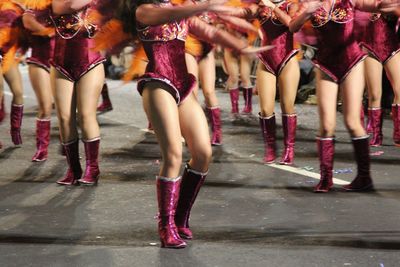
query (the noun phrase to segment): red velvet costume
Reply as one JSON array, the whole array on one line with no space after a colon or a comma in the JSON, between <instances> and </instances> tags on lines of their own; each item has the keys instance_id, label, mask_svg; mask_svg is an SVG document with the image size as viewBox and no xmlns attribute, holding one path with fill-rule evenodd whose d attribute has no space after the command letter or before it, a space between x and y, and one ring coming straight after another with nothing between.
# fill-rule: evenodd
<instances>
[{"instance_id":1,"label":"red velvet costume","mask_svg":"<svg viewBox=\"0 0 400 267\"><path fill-rule=\"evenodd\" d=\"M361 46L365 47L372 56L383 64L384 64L392 57L400 51L400 45L399 38L396 33L397 17L393 16L384 15L378 14L371 14L370 18L370 22L367 26L364 33L361 38Z\"/></svg>"},{"instance_id":2,"label":"red velvet costume","mask_svg":"<svg viewBox=\"0 0 400 267\"><path fill-rule=\"evenodd\" d=\"M209 25L196 17L185 20L154 26L144 26L139 23L137 28L139 40L141 40L149 62L146 69L146 73L139 79L138 86L139 93L142 93L146 82L157 81L168 85L168 90L179 105L191 92L194 87L196 80L192 74L188 73L185 58L185 42L189 32L199 39L210 43L214 42L238 51L246 47L247 43L232 39L231 36ZM161 5L172 5L169 3L164 3Z\"/></svg>"},{"instance_id":3,"label":"red velvet costume","mask_svg":"<svg viewBox=\"0 0 400 267\"><path fill-rule=\"evenodd\" d=\"M98 27L88 20L88 15L91 7L90 6L79 12L59 16L51 15L50 17L56 29L54 56L49 63L53 66L68 79L73 82L77 81L85 74L98 65L105 61L104 57L98 52L93 50L95 43L93 38Z\"/></svg>"},{"instance_id":4,"label":"red velvet costume","mask_svg":"<svg viewBox=\"0 0 400 267\"><path fill-rule=\"evenodd\" d=\"M186 21L182 20L183 21L154 26L138 26L138 35L143 44L149 62L146 69L146 73L139 79L138 86L138 91L142 93L146 83L151 82L158 81L168 85L169 91L178 104L186 98L191 92L194 87L196 80L192 74L188 73L185 58L185 42L188 32L188 27Z\"/></svg>"},{"instance_id":5,"label":"red velvet costume","mask_svg":"<svg viewBox=\"0 0 400 267\"><path fill-rule=\"evenodd\" d=\"M53 56L54 50L54 38L47 37L45 36L31 35L29 40L29 44L32 49L32 55L27 59L27 63L36 65L48 71L50 70L50 60ZM47 27L51 27L52 25L50 18L50 12L49 8L44 10L27 10L24 12L35 16L36 20L44 26Z\"/></svg>"},{"instance_id":6,"label":"red velvet costume","mask_svg":"<svg viewBox=\"0 0 400 267\"><path fill-rule=\"evenodd\" d=\"M185 51L195 57L198 62L205 58L213 49L214 45L208 42L197 39L196 37L190 34L189 35L186 42ZM212 21L211 14L207 13L205 13L198 16L199 18L208 24L212 24ZM191 47L191 46L195 46L196 47Z\"/></svg>"},{"instance_id":7,"label":"red velvet costume","mask_svg":"<svg viewBox=\"0 0 400 267\"><path fill-rule=\"evenodd\" d=\"M277 76L278 76L284 67L291 58L297 54L299 50L293 48L293 34L289 31L288 27L283 24L277 19L270 7L265 7L259 11L258 18L262 26L261 28L264 38L262 45L273 45L276 47L274 49L260 53L259 57L261 61L264 65L267 71ZM277 6L284 12L288 13L290 4L290 2L285 1Z\"/></svg>"},{"instance_id":8,"label":"red velvet costume","mask_svg":"<svg viewBox=\"0 0 400 267\"><path fill-rule=\"evenodd\" d=\"M311 19L312 24L315 29L317 34L318 46L316 57L314 61L315 65L331 78L334 81L338 83L342 82L352 69L356 65L366 57L366 53L363 52L356 41L353 31L354 7L351 0L332 0L332 7L328 12L322 7L317 10L313 15Z\"/></svg>"}]
</instances>

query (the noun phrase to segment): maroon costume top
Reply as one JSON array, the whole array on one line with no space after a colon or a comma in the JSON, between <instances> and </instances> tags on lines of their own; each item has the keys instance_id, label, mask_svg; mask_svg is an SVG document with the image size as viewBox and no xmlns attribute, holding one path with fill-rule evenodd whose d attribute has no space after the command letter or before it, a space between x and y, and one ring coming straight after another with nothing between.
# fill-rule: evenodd
<instances>
[{"instance_id":1,"label":"maroon costume top","mask_svg":"<svg viewBox=\"0 0 400 267\"><path fill-rule=\"evenodd\" d=\"M194 87L196 80L192 74L188 73L185 58L185 42L188 32L188 27L185 20L183 20L155 26L141 26L138 22L138 35L143 44L149 62L146 68L146 73L138 80L138 89L141 94L146 83L157 81L166 84L171 94L179 104L189 95Z\"/></svg>"},{"instance_id":2,"label":"maroon costume top","mask_svg":"<svg viewBox=\"0 0 400 267\"><path fill-rule=\"evenodd\" d=\"M370 18L370 22L367 26L364 33L361 38L361 46L365 47L371 55L383 64L384 64L392 57L400 51L400 41L396 33L396 29L397 17L378 14L371 14Z\"/></svg>"},{"instance_id":3,"label":"maroon costume top","mask_svg":"<svg viewBox=\"0 0 400 267\"><path fill-rule=\"evenodd\" d=\"M195 39L191 41L201 46L202 47L200 55L194 54L191 53L190 49L186 49L186 52L190 54L196 58L197 62L201 61L203 59L214 49L214 45L208 42L201 40L197 39L195 36L191 35L189 35L188 38L190 38ZM198 16L200 19L209 24L212 24L213 22L212 14L206 12Z\"/></svg>"},{"instance_id":4,"label":"maroon costume top","mask_svg":"<svg viewBox=\"0 0 400 267\"><path fill-rule=\"evenodd\" d=\"M40 36L31 34L29 38L29 44L32 49L32 55L27 59L27 63L36 65L48 71L50 70L50 59L52 58L54 51L54 39L49 37L44 36ZM25 13L28 13L34 16L37 21L46 27L51 27L52 25L50 18L50 9L40 10L42 11L34 10L26 10Z\"/></svg>"},{"instance_id":5,"label":"maroon costume top","mask_svg":"<svg viewBox=\"0 0 400 267\"><path fill-rule=\"evenodd\" d=\"M342 82L356 64L365 59L366 55L359 46L355 38L353 31L354 7L351 0L332 0L332 6L329 11L325 11L324 7L320 7L313 15L311 18L312 25L316 30L318 42L318 49L314 63L335 82L338 83Z\"/></svg>"},{"instance_id":6,"label":"maroon costume top","mask_svg":"<svg viewBox=\"0 0 400 267\"><path fill-rule=\"evenodd\" d=\"M52 15L50 17L56 29L54 55L50 62L52 66L53 66L69 80L75 82L79 80L84 75L99 64L105 61L104 57L98 52L93 50L95 43L93 38L97 30L97 26L91 23L88 19L88 15L92 7L88 6L84 10L70 14L62 15L58 16Z\"/></svg>"},{"instance_id":7,"label":"maroon costume top","mask_svg":"<svg viewBox=\"0 0 400 267\"><path fill-rule=\"evenodd\" d=\"M259 11L258 18L261 24L261 29L264 36L262 43L262 45L273 45L276 47L272 50L270 50L260 53L259 58L264 65L267 71L277 76L279 75L283 68L291 58L297 54L299 50L293 48L293 33L290 32L288 27L281 23L269 7L264 7ZM284 12L288 13L290 4L289 2L285 1L277 6Z\"/></svg>"},{"instance_id":8,"label":"maroon costume top","mask_svg":"<svg viewBox=\"0 0 400 267\"><path fill-rule=\"evenodd\" d=\"M22 18L21 16L23 11L22 8L20 10L8 9L0 10L0 29L2 29L9 28L9 29L17 27L23 29ZM0 63L2 62L3 56L16 44L14 43L19 41L17 36L11 36L9 40L1 47L0 48ZM21 14L18 12L21 11Z\"/></svg>"}]
</instances>

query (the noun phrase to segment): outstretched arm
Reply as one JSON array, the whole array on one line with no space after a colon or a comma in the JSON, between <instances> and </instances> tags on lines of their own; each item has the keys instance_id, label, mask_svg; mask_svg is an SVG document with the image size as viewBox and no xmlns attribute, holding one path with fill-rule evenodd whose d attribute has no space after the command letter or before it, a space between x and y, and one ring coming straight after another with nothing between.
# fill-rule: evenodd
<instances>
[{"instance_id":1,"label":"outstretched arm","mask_svg":"<svg viewBox=\"0 0 400 267\"><path fill-rule=\"evenodd\" d=\"M53 0L52 3L52 7L54 14L58 15L67 14L73 13L82 9L86 6L90 4L93 0Z\"/></svg>"},{"instance_id":2,"label":"outstretched arm","mask_svg":"<svg viewBox=\"0 0 400 267\"><path fill-rule=\"evenodd\" d=\"M388 13L395 12L399 8L400 2L399 0L353 0L353 3L355 7L356 8L363 11L370 12L381 12Z\"/></svg>"},{"instance_id":3,"label":"outstretched arm","mask_svg":"<svg viewBox=\"0 0 400 267\"><path fill-rule=\"evenodd\" d=\"M173 21L184 19L201 13L207 11L212 11L216 13L223 13L230 12L231 8L223 6L224 0L216 0L197 4L188 4L177 6L160 6L152 4L143 4L139 6L136 10L136 20L141 23L145 25L159 25Z\"/></svg>"},{"instance_id":4,"label":"outstretched arm","mask_svg":"<svg viewBox=\"0 0 400 267\"><path fill-rule=\"evenodd\" d=\"M323 4L318 0L310 0L303 2L303 3L300 7L295 17L290 21L289 25L289 29L291 32L295 32L299 31L307 20L311 18L312 14Z\"/></svg>"},{"instance_id":5,"label":"outstretched arm","mask_svg":"<svg viewBox=\"0 0 400 267\"><path fill-rule=\"evenodd\" d=\"M228 23L233 29L244 33L251 32L257 33L258 31L258 29L252 24L246 20L242 19L242 18L224 15L219 15L218 18L219 18L224 22Z\"/></svg>"},{"instance_id":6,"label":"outstretched arm","mask_svg":"<svg viewBox=\"0 0 400 267\"><path fill-rule=\"evenodd\" d=\"M219 44L224 47L228 48L247 54L251 54L260 52L268 50L272 48L271 46L256 48L248 45L247 40L240 39L225 31L208 24L197 17L193 17L188 20L189 30L191 33L200 39L210 43L214 43Z\"/></svg>"},{"instance_id":7,"label":"outstretched arm","mask_svg":"<svg viewBox=\"0 0 400 267\"><path fill-rule=\"evenodd\" d=\"M22 17L24 28L28 30L34 34L38 34L43 33L47 31L47 28L37 21L35 15L32 13L28 11L26 11Z\"/></svg>"},{"instance_id":8,"label":"outstretched arm","mask_svg":"<svg viewBox=\"0 0 400 267\"><path fill-rule=\"evenodd\" d=\"M269 0L262 0L265 6L269 7L274 13L281 23L282 23L286 26L289 27L290 21L291 23L291 18L287 13L283 11L276 5Z\"/></svg>"}]
</instances>

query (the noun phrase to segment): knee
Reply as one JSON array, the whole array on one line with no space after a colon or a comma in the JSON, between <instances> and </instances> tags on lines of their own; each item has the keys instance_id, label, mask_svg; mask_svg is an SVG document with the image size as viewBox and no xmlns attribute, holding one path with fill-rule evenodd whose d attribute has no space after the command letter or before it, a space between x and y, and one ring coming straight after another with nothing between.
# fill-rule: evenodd
<instances>
[{"instance_id":1,"label":"knee","mask_svg":"<svg viewBox=\"0 0 400 267\"><path fill-rule=\"evenodd\" d=\"M52 111L52 105L47 105L49 106L45 106L39 109L38 114L38 118L41 119L45 119L51 117Z\"/></svg>"},{"instance_id":2,"label":"knee","mask_svg":"<svg viewBox=\"0 0 400 267\"><path fill-rule=\"evenodd\" d=\"M179 170L182 164L182 150L178 148L172 149L170 148L168 152L164 154L163 162L164 166L168 168L175 169Z\"/></svg>"},{"instance_id":3,"label":"knee","mask_svg":"<svg viewBox=\"0 0 400 267\"><path fill-rule=\"evenodd\" d=\"M58 118L60 126L60 127L64 127L63 128L67 127L71 124L72 118L71 114L61 113L58 114Z\"/></svg>"},{"instance_id":4,"label":"knee","mask_svg":"<svg viewBox=\"0 0 400 267\"><path fill-rule=\"evenodd\" d=\"M92 123L97 121L96 113L94 112L79 112L78 116L80 124L81 124L83 128L84 126Z\"/></svg>"},{"instance_id":5,"label":"knee","mask_svg":"<svg viewBox=\"0 0 400 267\"><path fill-rule=\"evenodd\" d=\"M231 86L237 86L239 82L239 80L237 76L235 75L230 75L228 79L228 84Z\"/></svg>"},{"instance_id":6,"label":"knee","mask_svg":"<svg viewBox=\"0 0 400 267\"><path fill-rule=\"evenodd\" d=\"M336 126L334 122L329 122L325 121L327 122L321 122L320 131L319 135L322 137L331 137L335 135L335 128Z\"/></svg>"},{"instance_id":7,"label":"knee","mask_svg":"<svg viewBox=\"0 0 400 267\"><path fill-rule=\"evenodd\" d=\"M274 113L274 108L272 106L266 105L264 105L260 107L260 112L262 117L269 117L273 115Z\"/></svg>"},{"instance_id":8,"label":"knee","mask_svg":"<svg viewBox=\"0 0 400 267\"><path fill-rule=\"evenodd\" d=\"M192 155L192 168L199 171L206 171L208 170L208 166L212 158L212 151L211 146L206 146L198 150L194 153Z\"/></svg>"},{"instance_id":9,"label":"knee","mask_svg":"<svg viewBox=\"0 0 400 267\"><path fill-rule=\"evenodd\" d=\"M356 118L350 117L345 117L345 125L349 132L350 132L351 136L357 136L356 132L357 133L361 131L362 131L363 127L361 124L361 122L360 117Z\"/></svg>"},{"instance_id":10,"label":"knee","mask_svg":"<svg viewBox=\"0 0 400 267\"><path fill-rule=\"evenodd\" d=\"M209 100L213 100L217 98L216 97L214 90L203 90L204 97Z\"/></svg>"}]
</instances>

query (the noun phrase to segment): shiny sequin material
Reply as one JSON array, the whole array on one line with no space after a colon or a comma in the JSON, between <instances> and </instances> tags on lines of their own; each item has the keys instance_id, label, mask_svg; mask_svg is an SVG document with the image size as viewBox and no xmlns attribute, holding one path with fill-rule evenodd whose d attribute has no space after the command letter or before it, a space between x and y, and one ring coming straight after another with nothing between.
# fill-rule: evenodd
<instances>
[{"instance_id":1,"label":"shiny sequin material","mask_svg":"<svg viewBox=\"0 0 400 267\"><path fill-rule=\"evenodd\" d=\"M147 82L160 82L166 85L165 89L172 95L178 104L182 102L193 90L196 80L192 74L188 73L185 58L185 41L188 34L188 27L185 20L155 26L141 26L138 22L138 35L143 44L147 56L149 60L145 74L139 79L138 86L139 93L142 93Z\"/></svg>"},{"instance_id":2,"label":"shiny sequin material","mask_svg":"<svg viewBox=\"0 0 400 267\"><path fill-rule=\"evenodd\" d=\"M391 16L380 16L380 14L372 14L370 18L370 22L365 29L365 31L361 38L360 42L361 46L365 47L372 56L383 64L384 64L396 54L400 51L400 41L396 31L397 17Z\"/></svg>"},{"instance_id":3,"label":"shiny sequin material","mask_svg":"<svg viewBox=\"0 0 400 267\"><path fill-rule=\"evenodd\" d=\"M332 0L332 4L331 8L328 13L325 8L322 6L314 13L311 20L313 27L320 27L324 25L330 21L337 23L346 23L354 19L354 9L352 3L348 0Z\"/></svg>"},{"instance_id":4,"label":"shiny sequin material","mask_svg":"<svg viewBox=\"0 0 400 267\"><path fill-rule=\"evenodd\" d=\"M288 27L281 23L275 16L270 8L264 7L259 13L258 18L261 23L261 30L264 38L261 45L273 45L276 47L274 49L260 53L259 57L261 61L264 65L267 71L277 76L279 75L284 67L290 59L298 53L298 49L294 49L293 44L293 34L289 31ZM279 8L287 13L289 10L290 2L285 2L280 3Z\"/></svg>"},{"instance_id":5,"label":"shiny sequin material","mask_svg":"<svg viewBox=\"0 0 400 267\"><path fill-rule=\"evenodd\" d=\"M93 38L97 30L97 26L92 23L88 16L90 12L90 7L88 7L83 11L68 15L56 16L51 16L52 21L56 29L54 55L49 64L53 66L69 80L75 82L77 81L88 72L95 67L105 61L104 57L98 52L93 49L95 46L95 42Z\"/></svg>"},{"instance_id":6,"label":"shiny sequin material","mask_svg":"<svg viewBox=\"0 0 400 267\"><path fill-rule=\"evenodd\" d=\"M33 64L42 68L49 72L50 68L50 60L53 56L54 52L54 38L50 38L45 36L30 35L29 40L29 45L32 50L31 56L27 60L27 64ZM50 9L43 10L28 10L24 12L33 15L39 23L40 23L45 27L53 27L52 22L50 18Z\"/></svg>"},{"instance_id":7,"label":"shiny sequin material","mask_svg":"<svg viewBox=\"0 0 400 267\"><path fill-rule=\"evenodd\" d=\"M354 33L354 26L353 22L354 14L354 8L351 0L333 0L331 9L328 13L321 7L318 11L314 13L311 19L312 23L315 28L318 43L317 48L318 46L316 57L313 61L317 67L330 77L333 81L338 83L342 82L352 69L356 65L366 57L366 53L363 52L357 42Z\"/></svg>"}]
</instances>

